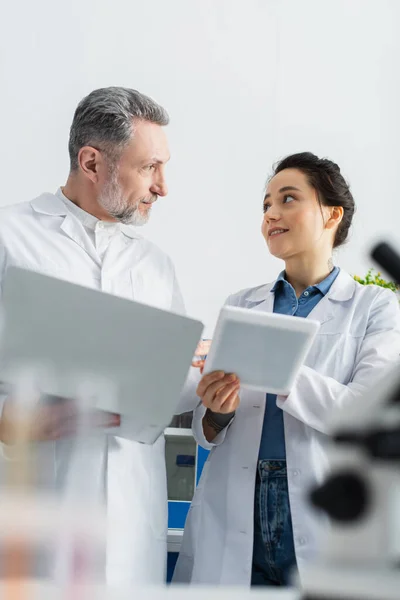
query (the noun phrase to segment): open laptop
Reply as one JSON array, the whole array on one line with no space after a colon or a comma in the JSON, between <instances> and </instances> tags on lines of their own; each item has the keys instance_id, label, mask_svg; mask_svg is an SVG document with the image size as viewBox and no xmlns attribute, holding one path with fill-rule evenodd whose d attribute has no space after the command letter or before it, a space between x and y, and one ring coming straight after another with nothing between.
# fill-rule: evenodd
<instances>
[{"instance_id":1,"label":"open laptop","mask_svg":"<svg viewBox=\"0 0 400 600\"><path fill-rule=\"evenodd\" d=\"M134 429L134 439L146 443L153 443L169 423L176 410L181 392L203 327L202 322L24 269L11 267L6 274L2 296L3 324L0 342L0 380L16 385L27 372L33 372L37 384L43 393L69 398L76 398L84 392L92 395L94 407L127 416Z\"/></svg>"}]
</instances>

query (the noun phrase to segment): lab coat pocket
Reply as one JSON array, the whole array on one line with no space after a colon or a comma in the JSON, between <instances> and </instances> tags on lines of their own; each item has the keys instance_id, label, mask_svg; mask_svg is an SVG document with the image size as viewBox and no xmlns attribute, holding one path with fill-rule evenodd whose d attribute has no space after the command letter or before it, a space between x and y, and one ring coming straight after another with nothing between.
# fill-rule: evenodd
<instances>
[{"instance_id":1,"label":"lab coat pocket","mask_svg":"<svg viewBox=\"0 0 400 600\"><path fill-rule=\"evenodd\" d=\"M341 383L346 385L351 379L354 366L362 339L362 337L351 335L348 331L344 332L322 331L320 330L315 339L312 347L307 357L305 364L318 371L320 374L332 377Z\"/></svg>"},{"instance_id":2,"label":"lab coat pocket","mask_svg":"<svg viewBox=\"0 0 400 600\"><path fill-rule=\"evenodd\" d=\"M320 327L316 337L320 335L331 336L335 336L339 335L357 337L363 337L365 333L367 321L367 314L354 314L345 303L342 304L336 304L332 312L327 312L320 320ZM313 313L311 313L309 318L312 318Z\"/></svg>"}]
</instances>

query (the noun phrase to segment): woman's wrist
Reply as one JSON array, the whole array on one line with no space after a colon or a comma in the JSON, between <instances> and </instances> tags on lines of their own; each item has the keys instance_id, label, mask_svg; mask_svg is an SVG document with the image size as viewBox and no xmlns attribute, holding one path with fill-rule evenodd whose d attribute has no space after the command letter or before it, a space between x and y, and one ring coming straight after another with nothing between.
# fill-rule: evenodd
<instances>
[{"instance_id":1,"label":"woman's wrist","mask_svg":"<svg viewBox=\"0 0 400 600\"><path fill-rule=\"evenodd\" d=\"M215 431L219 433L231 422L235 414L235 411L228 413L216 413L207 408L205 415L205 419L207 424Z\"/></svg>"}]
</instances>

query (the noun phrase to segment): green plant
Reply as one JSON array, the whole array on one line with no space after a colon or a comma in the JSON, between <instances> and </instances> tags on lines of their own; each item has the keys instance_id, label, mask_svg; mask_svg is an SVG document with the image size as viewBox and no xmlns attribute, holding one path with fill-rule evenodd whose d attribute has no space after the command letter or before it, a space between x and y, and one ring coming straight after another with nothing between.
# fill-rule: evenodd
<instances>
[{"instance_id":1,"label":"green plant","mask_svg":"<svg viewBox=\"0 0 400 600\"><path fill-rule=\"evenodd\" d=\"M390 281L387 281L382 278L380 273L375 273L373 268L369 269L369 270L364 278L362 278L356 275L353 276L354 280L363 285L377 285L381 287L389 289L395 293L400 290L400 286L394 282Z\"/></svg>"}]
</instances>

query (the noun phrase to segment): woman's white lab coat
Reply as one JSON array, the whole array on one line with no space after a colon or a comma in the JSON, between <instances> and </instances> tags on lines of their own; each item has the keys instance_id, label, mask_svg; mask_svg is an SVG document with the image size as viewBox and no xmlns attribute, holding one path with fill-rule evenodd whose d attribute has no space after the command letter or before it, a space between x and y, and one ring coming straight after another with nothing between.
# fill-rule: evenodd
<instances>
[{"instance_id":1,"label":"woman's white lab coat","mask_svg":"<svg viewBox=\"0 0 400 600\"><path fill-rule=\"evenodd\" d=\"M61 199L53 194L44 194L33 201L5 208L0 211L0 288L8 266L19 266L100 290L179 313L184 311L181 295L176 280L173 266L169 258L153 244L137 234L133 227L122 225L119 233L113 238L103 261L97 254L93 243L81 223L69 212ZM107 582L113 585L163 583L166 575L167 493L164 445L163 436L153 445L140 444L131 439L128 419L122 418L121 426L104 436L103 450L97 457L97 461L88 476L103 482L107 503L108 530L107 539ZM58 489L64 487L70 462L71 443L67 440L37 444L43 462L39 470L46 480L45 485ZM191 410L196 403L192 394L192 404L180 405L177 411Z\"/></svg>"},{"instance_id":2,"label":"woman's white lab coat","mask_svg":"<svg viewBox=\"0 0 400 600\"><path fill-rule=\"evenodd\" d=\"M321 323L318 335L288 397L278 397L277 404L283 409L289 492L296 555L300 576L305 563L315 556L318 537L328 523L313 511L307 499L307 491L324 477L327 470L326 444L331 414L351 403L362 402L365 393L388 366L398 359L400 351L400 313L396 296L390 291L374 286L361 286L342 270L328 293L308 315ZM253 510L256 470L265 406L265 393L241 390L241 403L232 424L217 436L211 445L203 435L202 422L205 409L201 404L195 411L193 426L195 436L200 445L211 450L188 515L182 546L174 577L175 582L250 585L253 543ZM273 283L239 292L228 298L227 304L256 310L273 311Z\"/></svg>"}]
</instances>

